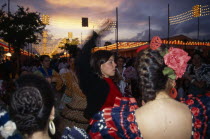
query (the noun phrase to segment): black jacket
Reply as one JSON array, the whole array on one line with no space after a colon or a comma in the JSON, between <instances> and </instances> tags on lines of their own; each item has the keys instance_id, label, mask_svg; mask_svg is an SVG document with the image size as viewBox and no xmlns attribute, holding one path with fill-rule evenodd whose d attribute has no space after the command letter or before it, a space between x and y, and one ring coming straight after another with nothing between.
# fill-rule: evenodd
<instances>
[{"instance_id":1,"label":"black jacket","mask_svg":"<svg viewBox=\"0 0 210 139\"><path fill-rule=\"evenodd\" d=\"M109 92L109 86L107 82L99 77L91 71L90 62L91 53L91 49L95 47L96 46L95 43L98 37L98 34L94 32L93 31L93 35L90 40L86 43L82 49L82 51L79 56L76 60L76 67L77 75L79 80L79 84L81 89L86 96L87 98L87 106L84 115L87 119L90 119L94 114L98 112L103 105L104 104Z\"/></svg>"}]
</instances>

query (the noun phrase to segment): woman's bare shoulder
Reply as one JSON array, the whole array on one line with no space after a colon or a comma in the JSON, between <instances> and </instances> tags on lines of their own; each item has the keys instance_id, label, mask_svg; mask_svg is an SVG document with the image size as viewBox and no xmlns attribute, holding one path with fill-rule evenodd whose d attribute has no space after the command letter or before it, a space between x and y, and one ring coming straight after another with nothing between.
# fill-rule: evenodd
<instances>
[{"instance_id":1,"label":"woman's bare shoulder","mask_svg":"<svg viewBox=\"0 0 210 139\"><path fill-rule=\"evenodd\" d=\"M180 132L180 135L184 131L186 131L187 135L191 132L191 128L192 123L191 114L190 110L187 105L171 99L172 100L158 100L147 103L143 106L136 110L135 114L136 116L136 121L143 136L149 137L153 136L159 133L161 138L162 136L160 133L166 129L168 130L165 132L167 135L174 134L172 131L176 130ZM151 128L152 126L152 130L151 132Z\"/></svg>"}]
</instances>

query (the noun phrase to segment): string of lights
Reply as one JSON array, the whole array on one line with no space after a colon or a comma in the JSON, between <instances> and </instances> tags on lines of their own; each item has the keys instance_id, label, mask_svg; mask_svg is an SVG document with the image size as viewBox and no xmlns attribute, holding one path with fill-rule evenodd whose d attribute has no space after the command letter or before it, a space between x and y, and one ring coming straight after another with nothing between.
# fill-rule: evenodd
<instances>
[{"instance_id":1,"label":"string of lights","mask_svg":"<svg viewBox=\"0 0 210 139\"><path fill-rule=\"evenodd\" d=\"M206 6L202 6L201 12L201 16L205 16L210 15L210 7L207 6L209 5L204 5Z\"/></svg>"},{"instance_id":2,"label":"string of lights","mask_svg":"<svg viewBox=\"0 0 210 139\"><path fill-rule=\"evenodd\" d=\"M175 16L169 17L170 25L177 24L187 21L192 19L192 10L186 12Z\"/></svg>"},{"instance_id":3,"label":"string of lights","mask_svg":"<svg viewBox=\"0 0 210 139\"><path fill-rule=\"evenodd\" d=\"M116 29L116 21L112 21L114 22L110 23L109 28L108 26L107 30L111 30Z\"/></svg>"},{"instance_id":4,"label":"string of lights","mask_svg":"<svg viewBox=\"0 0 210 139\"><path fill-rule=\"evenodd\" d=\"M205 46L210 46L210 42L194 42L192 41L186 42L179 40L172 40L174 41L169 41L169 44L173 45L177 46L175 45L181 46L179 45L188 46L193 46L191 47L198 46L202 46L207 47ZM118 42L118 48L121 49L125 49L138 47L148 44L148 42ZM95 46L94 51L103 50L112 50L117 49L117 47L116 43L106 46L100 47L96 47ZM163 40L163 44L168 44L168 40Z\"/></svg>"},{"instance_id":5,"label":"string of lights","mask_svg":"<svg viewBox=\"0 0 210 139\"><path fill-rule=\"evenodd\" d=\"M171 16L169 17L169 21L170 25L178 24L184 22L191 20L197 17L210 15L210 9L208 5L203 5L205 6L200 5L196 5L194 6L193 6L191 10L188 11L175 16Z\"/></svg>"}]
</instances>

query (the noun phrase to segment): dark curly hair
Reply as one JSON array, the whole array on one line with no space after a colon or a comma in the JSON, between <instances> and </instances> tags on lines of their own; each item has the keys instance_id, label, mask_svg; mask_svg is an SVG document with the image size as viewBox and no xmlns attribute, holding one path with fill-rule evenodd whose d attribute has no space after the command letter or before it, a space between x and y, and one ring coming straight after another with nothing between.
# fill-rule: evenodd
<instances>
[{"instance_id":1,"label":"dark curly hair","mask_svg":"<svg viewBox=\"0 0 210 139\"><path fill-rule=\"evenodd\" d=\"M54 105L54 96L53 91L49 83L43 78L39 76L31 74L26 74L28 75L22 75L16 82L17 88L13 95L12 94L10 109L11 116L14 121L16 124L19 131L23 134L31 135L35 132L39 131L43 131L46 129L50 114L52 109Z\"/></svg>"},{"instance_id":2,"label":"dark curly hair","mask_svg":"<svg viewBox=\"0 0 210 139\"><path fill-rule=\"evenodd\" d=\"M166 65L165 65L163 57L160 54L166 50L166 46L162 44L163 45L156 50L153 50L149 48L139 52L136 59L136 68L138 73L139 79L139 90L142 96L142 99L146 102L153 100L156 98L156 93L162 90L165 90L168 79L168 77L163 75L162 71Z\"/></svg>"},{"instance_id":3,"label":"dark curly hair","mask_svg":"<svg viewBox=\"0 0 210 139\"><path fill-rule=\"evenodd\" d=\"M111 56L114 56L115 59L115 54L113 52L105 50L99 50L92 54L90 61L90 64L91 68L95 74L100 75L98 76L102 76L101 69L101 65L107 62Z\"/></svg>"}]
</instances>

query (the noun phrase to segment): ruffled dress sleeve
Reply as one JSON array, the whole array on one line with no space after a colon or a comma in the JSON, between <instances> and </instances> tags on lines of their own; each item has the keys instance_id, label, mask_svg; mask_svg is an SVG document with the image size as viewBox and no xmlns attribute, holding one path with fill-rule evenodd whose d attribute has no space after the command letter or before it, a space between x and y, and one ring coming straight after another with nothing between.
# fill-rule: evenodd
<instances>
[{"instance_id":1,"label":"ruffled dress sleeve","mask_svg":"<svg viewBox=\"0 0 210 139\"><path fill-rule=\"evenodd\" d=\"M188 95L187 97L183 98L181 98L181 102L185 103L189 108L191 110L192 116L192 134L191 138L194 139L202 139L200 138L209 139L210 137L210 102L210 96L206 95L192 96L194 95Z\"/></svg>"},{"instance_id":2,"label":"ruffled dress sleeve","mask_svg":"<svg viewBox=\"0 0 210 139\"><path fill-rule=\"evenodd\" d=\"M125 138L140 139L140 131L138 130L138 126L135 120L135 114L134 116L135 111L138 107L135 98L131 98L125 97L121 98L117 97L115 100L115 103L113 107L109 107L104 109L98 113L94 115L90 122L91 128L90 126L89 135L92 138L98 138L96 139L104 138L108 139Z\"/></svg>"},{"instance_id":3,"label":"ruffled dress sleeve","mask_svg":"<svg viewBox=\"0 0 210 139\"><path fill-rule=\"evenodd\" d=\"M89 139L89 135L86 133L84 129L80 128L74 126L74 127L71 128L67 127L65 129L61 137L61 139Z\"/></svg>"}]
</instances>

